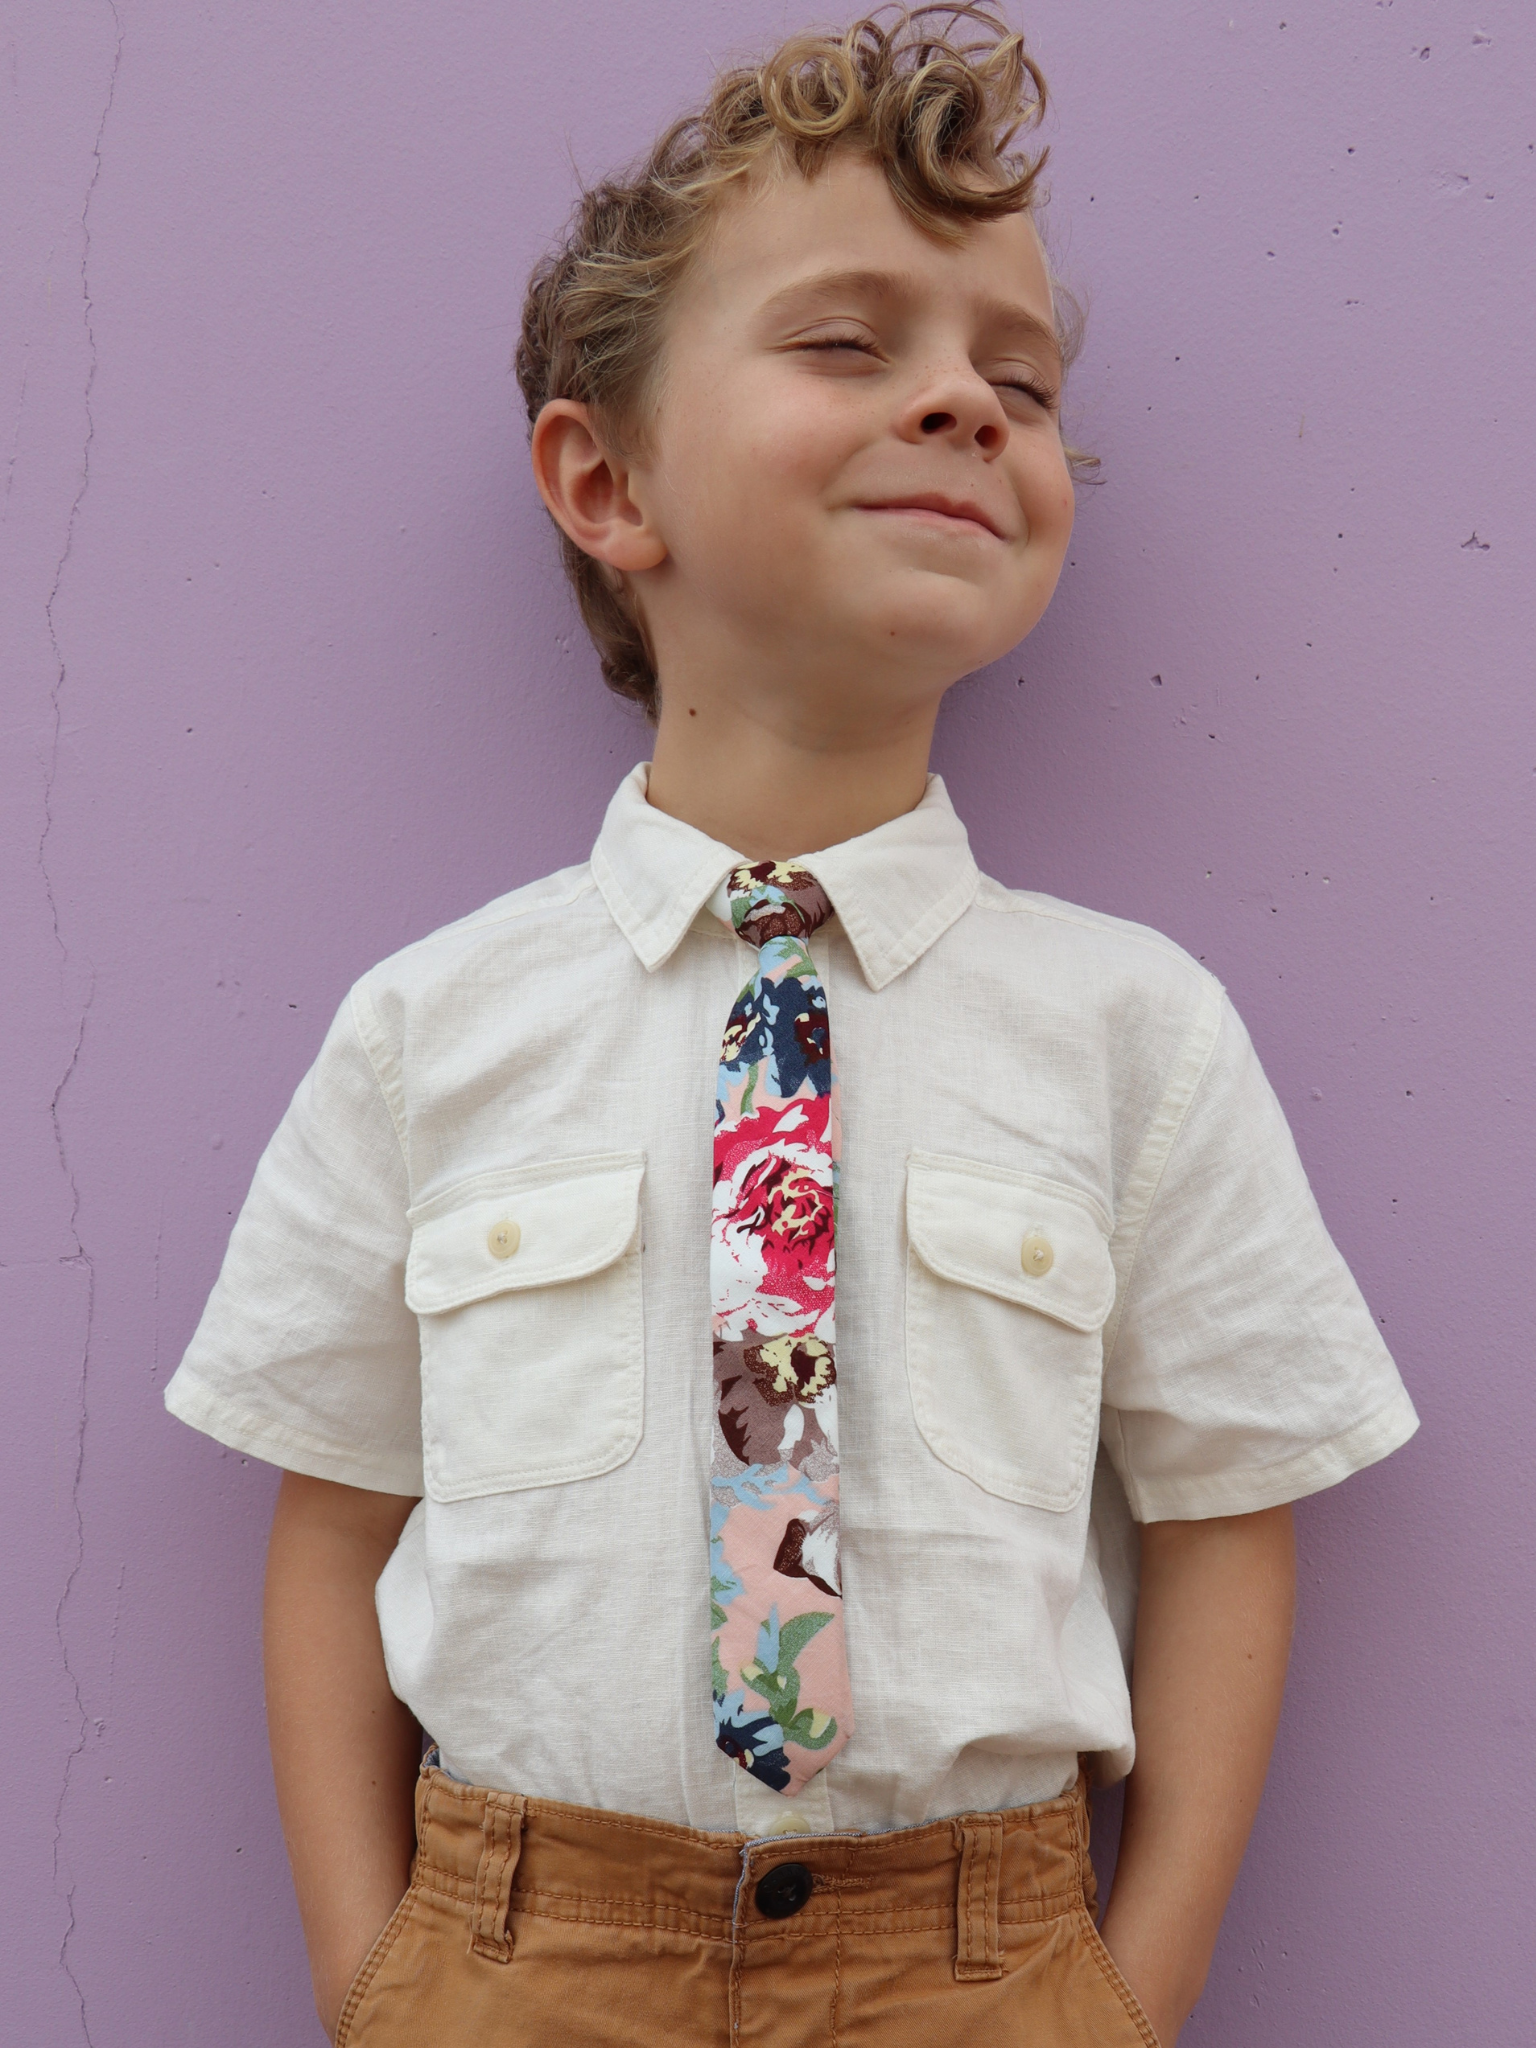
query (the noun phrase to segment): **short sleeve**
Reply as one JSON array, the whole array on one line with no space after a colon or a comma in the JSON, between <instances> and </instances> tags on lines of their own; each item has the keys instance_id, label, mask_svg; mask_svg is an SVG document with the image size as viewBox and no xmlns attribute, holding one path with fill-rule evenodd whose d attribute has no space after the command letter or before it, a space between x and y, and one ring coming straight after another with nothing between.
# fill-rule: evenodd
<instances>
[{"instance_id":1,"label":"short sleeve","mask_svg":"<svg viewBox=\"0 0 1536 2048\"><path fill-rule=\"evenodd\" d=\"M396 1127L348 1000L261 1159L198 1330L164 1397L171 1413L226 1445L297 1472L382 1492L422 1494L419 1329L404 1300L404 1265L409 1242L405 1164Z\"/></svg>"},{"instance_id":2,"label":"short sleeve","mask_svg":"<svg viewBox=\"0 0 1536 2048\"><path fill-rule=\"evenodd\" d=\"M1402 1445L1417 1427L1417 1416L1362 1295L1325 1228L1284 1116L1238 1015L1221 996L1213 1037L1158 1169L1134 1245L1104 1372L1104 1439L1138 1520L1191 1519L1255 1512L1330 1486Z\"/></svg>"}]
</instances>

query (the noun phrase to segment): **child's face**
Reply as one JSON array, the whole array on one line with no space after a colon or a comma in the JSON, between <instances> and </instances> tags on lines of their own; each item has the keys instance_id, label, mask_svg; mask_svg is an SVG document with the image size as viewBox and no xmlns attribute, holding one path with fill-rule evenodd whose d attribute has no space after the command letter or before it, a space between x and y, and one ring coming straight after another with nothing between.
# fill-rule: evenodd
<instances>
[{"instance_id":1,"label":"child's face","mask_svg":"<svg viewBox=\"0 0 1536 2048\"><path fill-rule=\"evenodd\" d=\"M1061 376L1048 275L1035 228L1025 215L977 225L956 245L924 235L895 204L883 175L865 159L846 155L810 182L788 168L731 199L681 287L670 318L655 413L630 488L665 548L664 559L637 579L661 674L702 645L727 660L732 646L782 655L810 685L912 702L1008 651L1042 615L1062 567L1075 505L1055 407Z\"/></svg>"}]
</instances>

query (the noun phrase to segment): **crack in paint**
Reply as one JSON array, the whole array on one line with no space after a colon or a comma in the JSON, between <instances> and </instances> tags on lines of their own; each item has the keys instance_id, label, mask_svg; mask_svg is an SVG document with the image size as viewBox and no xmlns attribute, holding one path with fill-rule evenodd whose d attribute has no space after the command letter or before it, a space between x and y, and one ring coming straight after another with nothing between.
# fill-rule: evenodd
<instances>
[{"instance_id":1,"label":"crack in paint","mask_svg":"<svg viewBox=\"0 0 1536 2048\"><path fill-rule=\"evenodd\" d=\"M13 485L15 468L19 457L22 421L25 411L30 368L29 362L24 359L21 384L14 422L11 450L7 461L4 500L6 510L0 517L9 518L8 508Z\"/></svg>"},{"instance_id":2,"label":"crack in paint","mask_svg":"<svg viewBox=\"0 0 1536 2048\"><path fill-rule=\"evenodd\" d=\"M64 1624L66 1611L84 1560L85 1537L81 1495L84 1465L89 1361L95 1302L96 1270L78 1232L79 1189L70 1165L60 1118L60 1100L78 1064L95 987L93 976L87 991L71 1056L50 1101L50 1115L60 1167L68 1184L71 1203L69 1225L76 1249L58 1263L86 1275L85 1329L78 1367L76 1448L70 1483L70 1506L74 1524L74 1551L55 1611L54 1628L60 1660L73 1697L78 1724L76 1739L66 1754L54 1816L52 1878L57 1892L63 1846L64 1818L75 1762L87 1746L89 1727L82 1686L70 1658ZM79 2006L82 2035L89 2048L91 2040L83 1988L70 1962L69 1948L76 1929L75 1886L72 1876L64 1887L66 1924L59 1950L58 1963L72 1985Z\"/></svg>"},{"instance_id":3,"label":"crack in paint","mask_svg":"<svg viewBox=\"0 0 1536 2048\"><path fill-rule=\"evenodd\" d=\"M60 1104L78 1066L96 988L94 969L87 962L86 981L73 1048L48 1106L56 1150L70 1198L69 1228L74 1247L58 1264L86 1276L85 1324L77 1380L76 1450L70 1485L70 1505L74 1526L73 1555L55 1611L54 1626L60 1660L73 1698L78 1725L76 1738L66 1755L54 1813L52 1877L57 1893L63 1860L65 1815L75 1764L87 1745L91 1725L79 1676L70 1657L65 1626L66 1613L85 1558L85 1529L81 1502L88 1414L88 1386L96 1291L95 1265L79 1233L80 1194L64 1135ZM90 475L95 426L92 399L99 361L89 274L91 248L90 209L102 169L102 144L114 101L123 52L123 24L115 0L105 0L114 26L114 48L103 106L92 145L91 168L80 213L81 251L79 275L87 360L83 397L85 428L79 481L66 518L64 540L43 610L55 667L49 694L52 730L43 773L43 821L36 857L49 912L54 941L64 966L71 964L48 860L62 731L62 709L68 669L57 627L56 609ZM71 1984L79 2010L81 2034L87 2048L93 2048L84 1990L69 1953L77 1929L75 1884L72 1874L63 1886L67 1922L58 1952L58 1965Z\"/></svg>"}]
</instances>

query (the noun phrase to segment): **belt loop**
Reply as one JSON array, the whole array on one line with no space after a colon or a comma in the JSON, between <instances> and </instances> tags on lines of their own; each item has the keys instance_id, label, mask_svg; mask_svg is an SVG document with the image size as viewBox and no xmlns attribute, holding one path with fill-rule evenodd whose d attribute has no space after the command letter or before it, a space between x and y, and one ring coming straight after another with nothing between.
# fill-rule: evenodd
<instances>
[{"instance_id":1,"label":"belt loop","mask_svg":"<svg viewBox=\"0 0 1536 2048\"><path fill-rule=\"evenodd\" d=\"M1091 1792L1092 1776L1089 1757L1081 1757L1078 1778L1071 1792L1074 1802L1073 1826L1084 1899L1089 1915L1097 1924L1098 1906L1097 1875L1091 1856L1092 1804Z\"/></svg>"},{"instance_id":2,"label":"belt loop","mask_svg":"<svg viewBox=\"0 0 1536 2048\"><path fill-rule=\"evenodd\" d=\"M525 1804L524 1797L501 1792L485 1793L482 1850L476 1875L473 1907L471 1952L501 1964L512 1960L513 1940L509 1922L512 1882L520 1854Z\"/></svg>"},{"instance_id":3,"label":"belt loop","mask_svg":"<svg viewBox=\"0 0 1536 2048\"><path fill-rule=\"evenodd\" d=\"M425 1764L418 1775L414 1793L415 1838L418 1855L422 1850L425 1839L425 1833L430 1814L431 1781Z\"/></svg>"},{"instance_id":4,"label":"belt loop","mask_svg":"<svg viewBox=\"0 0 1536 2048\"><path fill-rule=\"evenodd\" d=\"M995 1980L1004 1974L999 1925L999 1903L1004 1825L1000 1814L968 1814L956 1820L955 1829L960 1852L956 1907L957 1938L954 1974L958 1981Z\"/></svg>"}]
</instances>

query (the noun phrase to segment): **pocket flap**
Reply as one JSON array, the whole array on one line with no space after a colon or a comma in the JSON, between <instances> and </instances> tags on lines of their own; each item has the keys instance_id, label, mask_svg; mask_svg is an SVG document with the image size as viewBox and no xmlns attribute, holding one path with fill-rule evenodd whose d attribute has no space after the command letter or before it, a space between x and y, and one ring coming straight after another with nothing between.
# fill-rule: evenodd
<instances>
[{"instance_id":1,"label":"pocket flap","mask_svg":"<svg viewBox=\"0 0 1536 2048\"><path fill-rule=\"evenodd\" d=\"M502 1293L579 1279L604 1269L628 1250L637 1232L643 1153L598 1155L483 1173L459 1183L408 1212L413 1234L404 1277L407 1306L420 1315L445 1312Z\"/></svg>"},{"instance_id":2,"label":"pocket flap","mask_svg":"<svg viewBox=\"0 0 1536 2048\"><path fill-rule=\"evenodd\" d=\"M952 1158L915 1153L908 1161L907 1224L910 1243L923 1263L938 1276L1032 1308L1077 1331L1091 1332L1101 1328L1113 1304L1116 1278L1108 1247L1109 1221L1093 1198L1038 1176Z\"/></svg>"}]
</instances>

